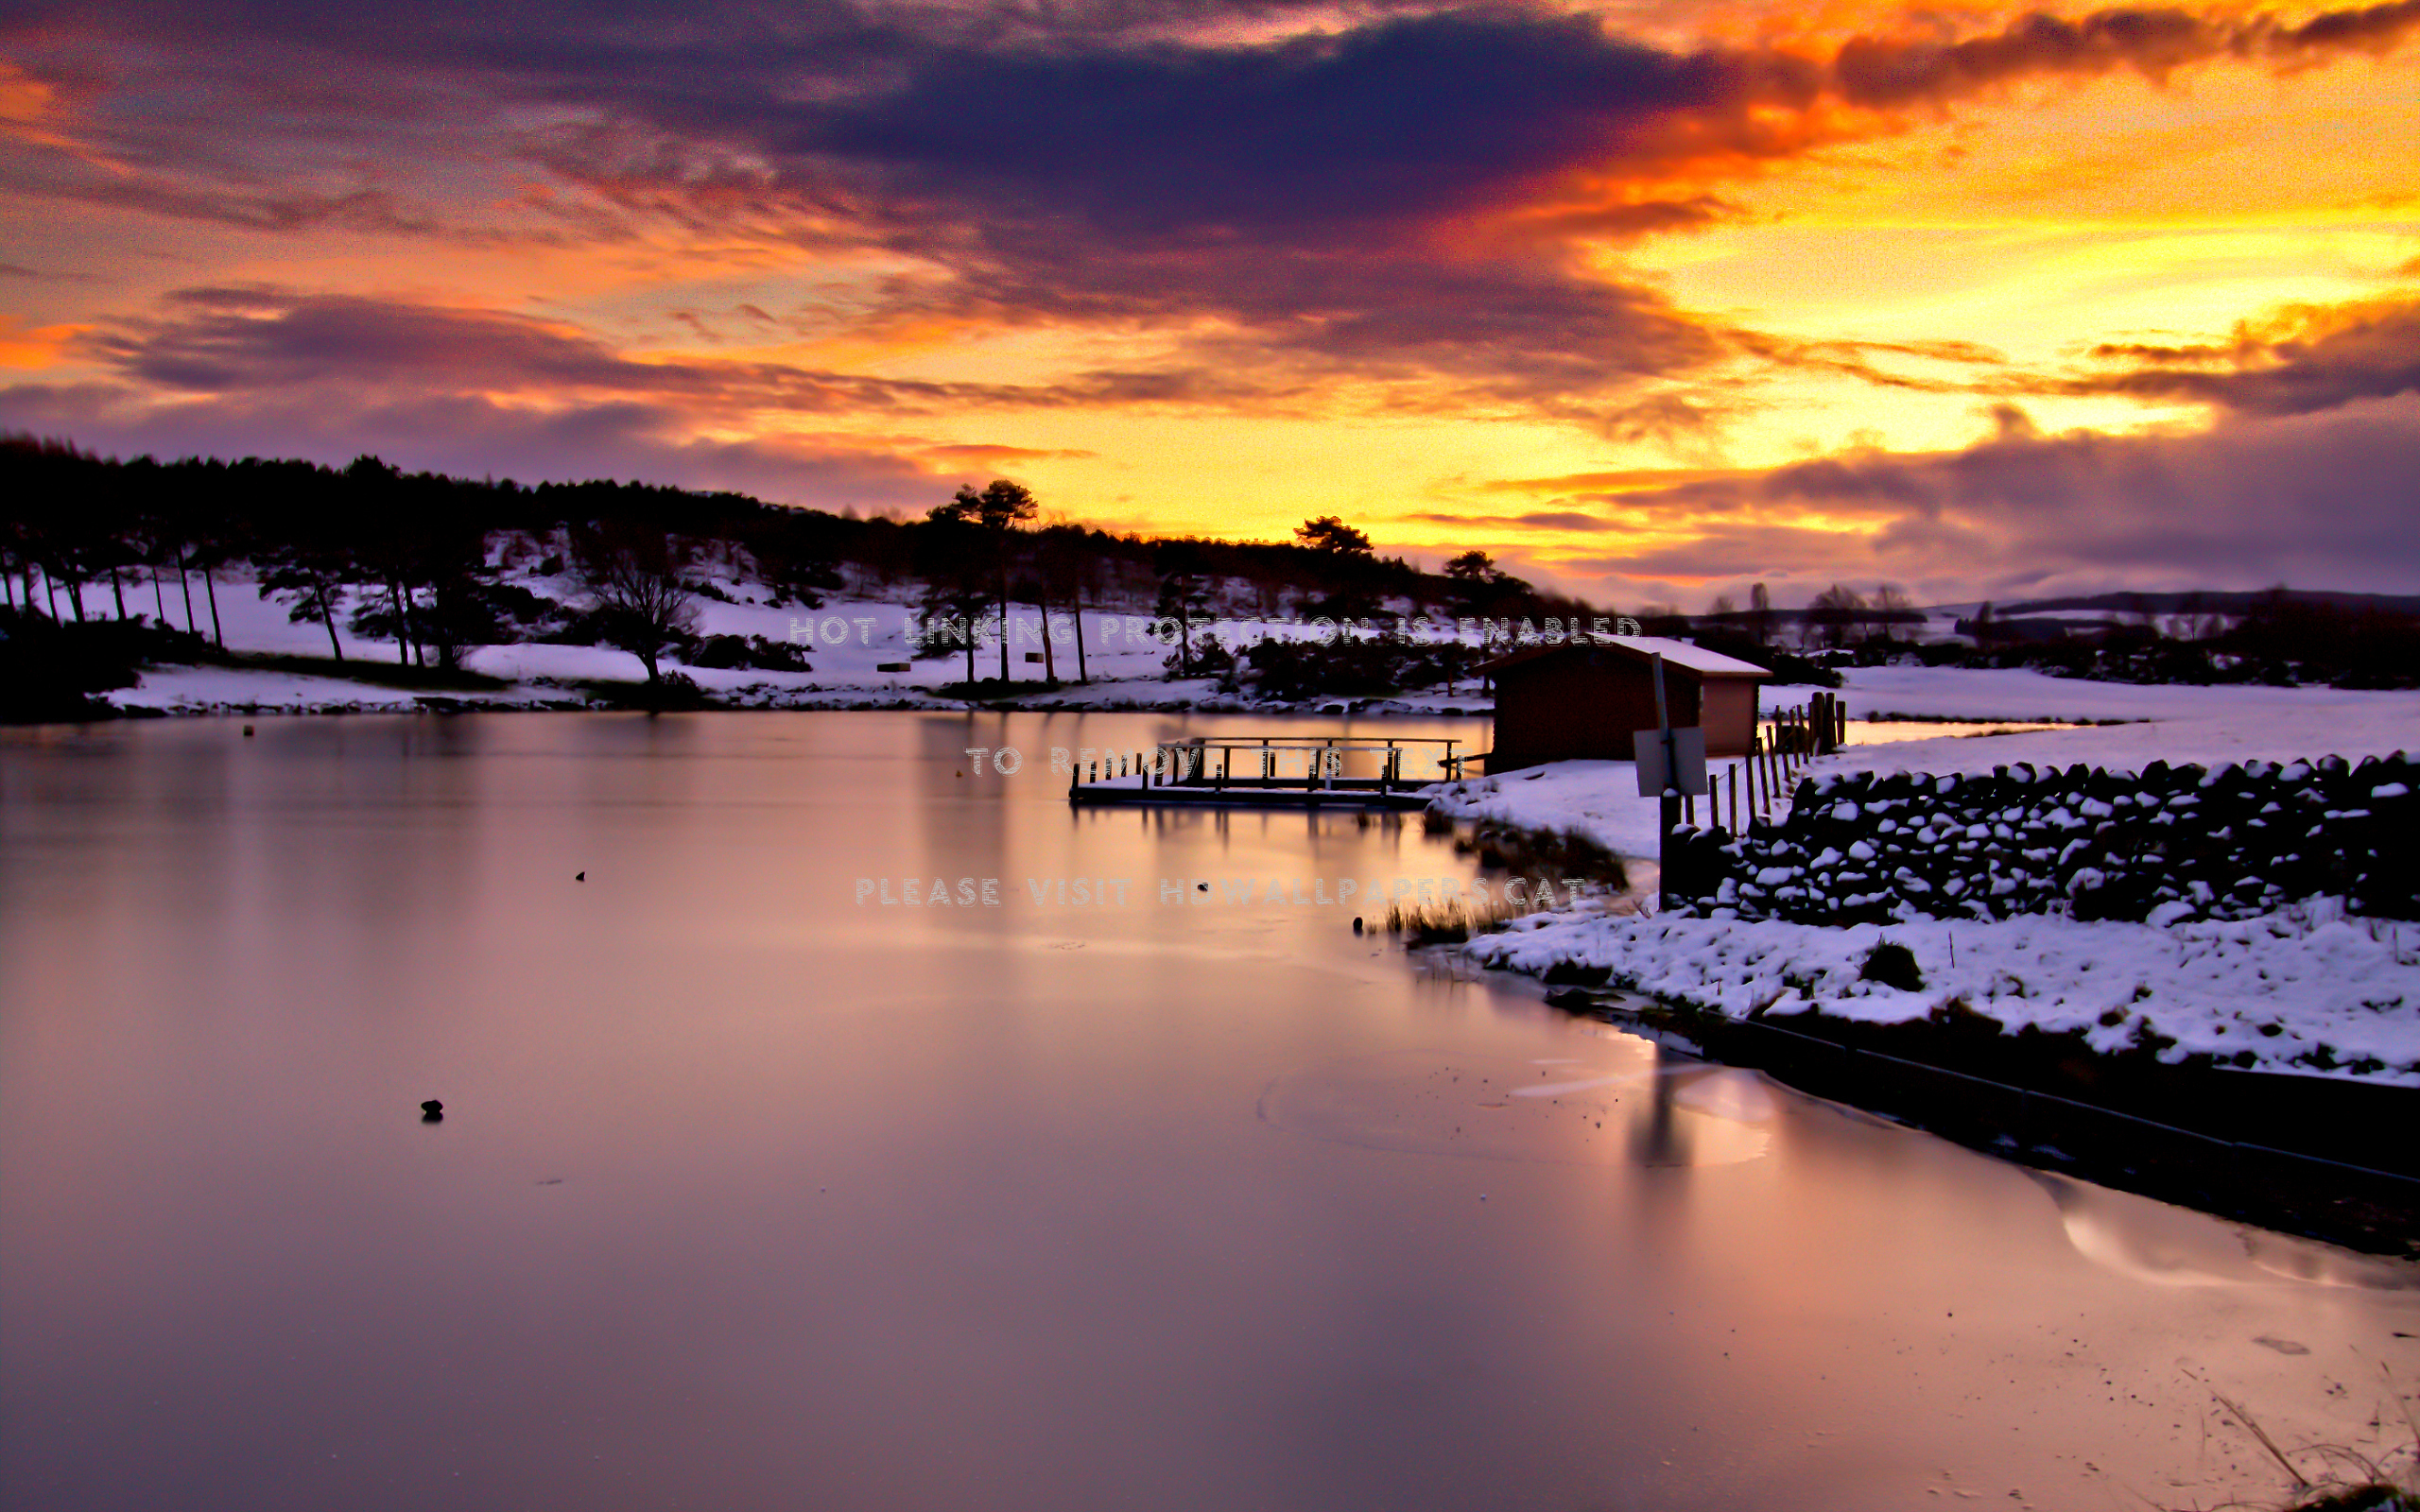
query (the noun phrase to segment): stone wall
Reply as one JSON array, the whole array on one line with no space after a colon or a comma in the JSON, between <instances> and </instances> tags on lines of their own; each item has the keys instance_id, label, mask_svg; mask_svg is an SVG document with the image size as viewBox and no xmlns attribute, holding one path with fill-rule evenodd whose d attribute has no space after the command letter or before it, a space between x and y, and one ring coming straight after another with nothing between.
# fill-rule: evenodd
<instances>
[{"instance_id":1,"label":"stone wall","mask_svg":"<svg viewBox=\"0 0 2420 1512\"><path fill-rule=\"evenodd\" d=\"M1986 918L2058 913L2084 919L2152 920L2249 917L2316 894L2345 897L2354 912L2402 919L2420 919L2420 774L2403 752L2353 765L2334 757L2285 765L2257 762L2210 770L2155 763L2140 773L2003 765L1988 776L1824 774L1800 782L1785 821L1740 835L1701 829L1677 838L1669 888L1690 913L1840 924L1910 917Z\"/></svg>"}]
</instances>

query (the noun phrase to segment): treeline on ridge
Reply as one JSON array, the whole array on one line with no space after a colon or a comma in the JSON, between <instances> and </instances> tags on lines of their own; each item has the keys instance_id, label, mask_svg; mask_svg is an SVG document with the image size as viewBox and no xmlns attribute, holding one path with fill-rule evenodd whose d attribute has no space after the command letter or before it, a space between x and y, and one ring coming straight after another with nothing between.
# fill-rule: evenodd
<instances>
[{"instance_id":1,"label":"treeline on ridge","mask_svg":"<svg viewBox=\"0 0 2420 1512\"><path fill-rule=\"evenodd\" d=\"M1393 610L1569 619L1599 612L1583 603L1540 593L1471 552L1442 575L1373 552L1366 537L1330 516L1307 522L1291 543L1157 539L1035 522L1032 495L1004 481L938 503L924 520L854 515L769 504L747 495L613 481L531 484L406 472L366 455L342 469L292 459L109 459L55 439L0 437L0 488L12 504L0 521L1 610L57 626L146 619L199 632L179 655L226 651L216 601L218 579L239 566L302 621L324 628L332 660L343 661L339 622L361 637L395 643L402 662L446 673L466 646L537 639L620 644L640 654L653 681L659 651L699 652L695 615L676 602L648 603L648 583L667 599L709 593L716 574L761 582L782 602L810 609L841 588L914 598L933 621L971 626L1008 606L1145 608L1185 625L1170 670L1220 659L1192 626L1216 614L1325 616L1385 625ZM499 535L517 538L540 576L568 573L593 589L583 608L508 581L493 548ZM70 656L60 638L23 629L9 661ZM787 664L780 646L706 648L751 664ZM919 647L925 656L964 651L974 684L976 635ZM618 575L641 583L634 599L596 591ZM122 663L117 636L102 662Z\"/></svg>"}]
</instances>

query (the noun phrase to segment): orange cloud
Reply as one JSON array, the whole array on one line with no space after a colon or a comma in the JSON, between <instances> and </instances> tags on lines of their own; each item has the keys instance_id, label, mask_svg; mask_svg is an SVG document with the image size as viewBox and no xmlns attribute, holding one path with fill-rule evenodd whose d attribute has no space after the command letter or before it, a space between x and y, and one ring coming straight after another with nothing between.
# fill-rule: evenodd
<instances>
[{"instance_id":1,"label":"orange cloud","mask_svg":"<svg viewBox=\"0 0 2420 1512\"><path fill-rule=\"evenodd\" d=\"M26 370L47 368L58 361L63 349L87 332L90 327L63 324L26 329L17 318L0 313L0 367Z\"/></svg>"}]
</instances>

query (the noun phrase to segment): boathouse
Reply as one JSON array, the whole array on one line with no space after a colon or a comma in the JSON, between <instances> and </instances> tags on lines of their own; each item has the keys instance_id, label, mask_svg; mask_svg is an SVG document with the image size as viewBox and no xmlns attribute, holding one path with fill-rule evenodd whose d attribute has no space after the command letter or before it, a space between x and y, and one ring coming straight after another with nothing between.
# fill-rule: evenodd
<instances>
[{"instance_id":1,"label":"boathouse","mask_svg":"<svg viewBox=\"0 0 2420 1512\"><path fill-rule=\"evenodd\" d=\"M1758 682L1772 676L1766 669L1676 639L1623 636L1595 642L1527 648L1494 661L1481 669L1495 680L1495 696L1493 746L1484 765L1491 773L1570 759L1632 760L1634 732L1657 726L1651 666L1658 652L1663 656L1668 713L1674 727L1703 726L1707 756L1746 755L1756 729Z\"/></svg>"}]
</instances>

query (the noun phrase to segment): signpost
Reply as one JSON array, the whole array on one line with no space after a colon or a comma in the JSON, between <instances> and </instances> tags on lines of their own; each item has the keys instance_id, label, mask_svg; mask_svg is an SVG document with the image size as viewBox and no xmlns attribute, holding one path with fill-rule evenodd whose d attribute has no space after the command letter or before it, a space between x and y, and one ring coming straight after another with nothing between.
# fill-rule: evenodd
<instances>
[{"instance_id":1,"label":"signpost","mask_svg":"<svg viewBox=\"0 0 2420 1512\"><path fill-rule=\"evenodd\" d=\"M1684 727L1668 730L1642 730L1634 735L1639 770L1638 790L1641 796L1663 797L1668 786L1673 789L1676 804L1679 795L1703 795L1711 786L1705 765L1703 730L1696 727ZM1665 737L1668 732L1671 756L1667 758ZM1668 782L1668 773L1678 774Z\"/></svg>"},{"instance_id":2,"label":"signpost","mask_svg":"<svg viewBox=\"0 0 2420 1512\"><path fill-rule=\"evenodd\" d=\"M1668 880L1672 834L1680 823L1682 795L1703 795L1708 791L1703 727L1672 728L1668 708L1662 654L1654 653L1651 667L1658 728L1634 733L1640 794L1659 799L1659 907L1668 908L1673 901Z\"/></svg>"}]
</instances>

